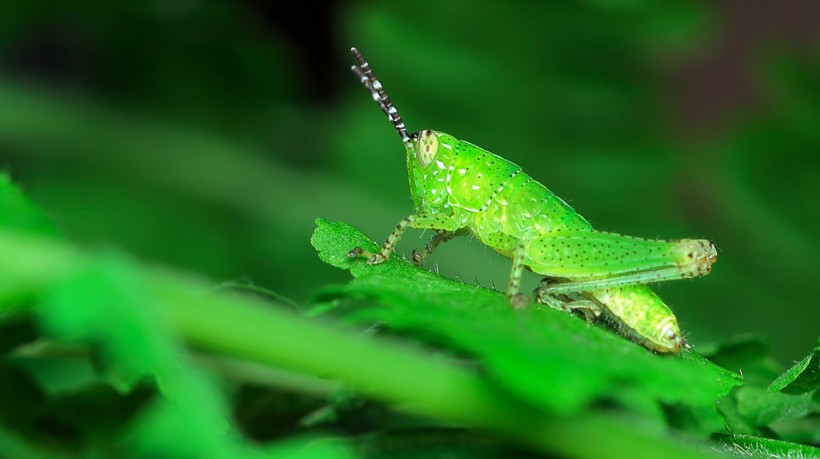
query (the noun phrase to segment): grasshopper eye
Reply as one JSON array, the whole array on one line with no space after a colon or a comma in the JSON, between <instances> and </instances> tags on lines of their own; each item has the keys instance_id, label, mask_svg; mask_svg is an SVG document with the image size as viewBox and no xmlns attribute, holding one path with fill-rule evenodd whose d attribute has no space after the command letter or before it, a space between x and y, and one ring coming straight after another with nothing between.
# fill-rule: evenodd
<instances>
[{"instance_id":1,"label":"grasshopper eye","mask_svg":"<svg viewBox=\"0 0 820 459\"><path fill-rule=\"evenodd\" d=\"M425 130L420 135L417 142L416 151L416 156L420 165L425 168L435 159L438 150L439 144L437 135L431 130Z\"/></svg>"}]
</instances>

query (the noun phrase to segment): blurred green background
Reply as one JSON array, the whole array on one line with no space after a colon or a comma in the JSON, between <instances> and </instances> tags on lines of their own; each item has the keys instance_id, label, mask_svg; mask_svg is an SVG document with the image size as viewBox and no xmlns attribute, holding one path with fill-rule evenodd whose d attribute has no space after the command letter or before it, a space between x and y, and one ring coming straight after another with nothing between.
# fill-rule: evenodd
<instances>
[{"instance_id":1,"label":"blurred green background","mask_svg":"<svg viewBox=\"0 0 820 459\"><path fill-rule=\"evenodd\" d=\"M324 284L346 281L349 275L321 263L308 241L317 217L350 222L379 242L411 210L401 143L384 117L350 72L349 48L355 44L369 60L411 130L434 128L473 142L514 162L566 200L599 229L646 237L713 239L720 257L709 277L656 286L675 311L689 342L702 349L740 334L764 336L784 364L804 356L818 337L820 187L820 10L815 2L460 2L318 3L290 13L264 3L159 1L153 2L5 2L0 5L0 165L70 238L85 245L118 245L147 260L201 273L215 281L248 280L304 303ZM427 260L443 274L488 287L506 285L509 262L472 240L453 240ZM410 232L397 249L403 255L423 245L430 233Z\"/></svg>"}]
</instances>

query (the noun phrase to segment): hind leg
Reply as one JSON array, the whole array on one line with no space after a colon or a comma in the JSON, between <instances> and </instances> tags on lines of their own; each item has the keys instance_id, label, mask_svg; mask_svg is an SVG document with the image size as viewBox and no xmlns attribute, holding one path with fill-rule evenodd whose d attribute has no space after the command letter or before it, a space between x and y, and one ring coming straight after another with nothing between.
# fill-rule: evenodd
<instances>
[{"instance_id":1,"label":"hind leg","mask_svg":"<svg viewBox=\"0 0 820 459\"><path fill-rule=\"evenodd\" d=\"M591 322L601 315L602 311L602 306L594 301L586 299L580 299L576 296L571 298L569 295L555 294L550 292L551 285L556 284L555 279L544 277L537 288L534 290L536 301L540 303L556 309L572 313L577 311L583 314L586 321Z\"/></svg>"}]
</instances>

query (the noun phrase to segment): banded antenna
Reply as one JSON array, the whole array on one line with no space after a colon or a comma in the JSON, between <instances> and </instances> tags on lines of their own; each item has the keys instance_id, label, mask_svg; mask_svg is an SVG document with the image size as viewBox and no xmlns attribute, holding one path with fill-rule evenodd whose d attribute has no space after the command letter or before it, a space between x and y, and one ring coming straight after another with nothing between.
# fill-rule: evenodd
<instances>
[{"instance_id":1,"label":"banded antenna","mask_svg":"<svg viewBox=\"0 0 820 459\"><path fill-rule=\"evenodd\" d=\"M359 65L352 66L351 70L359 77L362 84L371 94L372 98L378 103L380 107L394 127L404 143L410 145L410 140L406 127L396 109L393 105L389 97L386 93L382 85L375 76L369 65L357 48L353 47L351 51Z\"/></svg>"}]
</instances>

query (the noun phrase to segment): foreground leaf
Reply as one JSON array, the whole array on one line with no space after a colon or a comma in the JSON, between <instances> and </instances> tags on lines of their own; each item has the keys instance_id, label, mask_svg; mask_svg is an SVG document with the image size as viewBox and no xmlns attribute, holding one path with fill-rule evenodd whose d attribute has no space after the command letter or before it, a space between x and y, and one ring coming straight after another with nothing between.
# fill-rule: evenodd
<instances>
[{"instance_id":1,"label":"foreground leaf","mask_svg":"<svg viewBox=\"0 0 820 459\"><path fill-rule=\"evenodd\" d=\"M560 413L576 413L596 400L605 399L618 401L620 393L630 392L634 403L691 406L693 412L709 413L711 429L721 429L722 422L712 403L740 382L739 376L718 367L689 350L673 356L660 356L599 327L593 326L568 314L548 308L531 307L522 311L513 310L502 293L444 278L393 257L382 265L370 266L362 261L348 259L345 254L356 245L371 251L377 249L376 244L348 224L329 222L319 219L312 241L322 259L331 265L350 270L355 278L350 284L325 291L324 295L374 300L379 304L354 312L352 317L360 320L385 321L391 328L411 333L429 342L455 349L478 358L491 378L528 402L547 410Z\"/></svg>"},{"instance_id":2,"label":"foreground leaf","mask_svg":"<svg viewBox=\"0 0 820 459\"><path fill-rule=\"evenodd\" d=\"M34 234L46 236L55 236L57 233L53 225L45 217L41 211L28 201L25 197L14 185L6 173L0 172L0 227L8 228L26 232L30 234Z\"/></svg>"}]
</instances>

